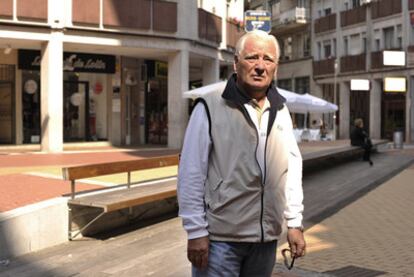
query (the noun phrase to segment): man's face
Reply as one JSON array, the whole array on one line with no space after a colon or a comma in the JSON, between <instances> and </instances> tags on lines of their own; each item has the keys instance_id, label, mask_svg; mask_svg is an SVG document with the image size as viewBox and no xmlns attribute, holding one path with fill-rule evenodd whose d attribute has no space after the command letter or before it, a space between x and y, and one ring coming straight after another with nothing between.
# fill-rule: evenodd
<instances>
[{"instance_id":1,"label":"man's face","mask_svg":"<svg viewBox=\"0 0 414 277\"><path fill-rule=\"evenodd\" d=\"M246 39L243 49L238 57L236 55L235 60L234 67L237 74L237 81L247 93L265 93L274 76L277 69L276 52L276 48L273 42L270 40L256 39L251 37Z\"/></svg>"}]
</instances>

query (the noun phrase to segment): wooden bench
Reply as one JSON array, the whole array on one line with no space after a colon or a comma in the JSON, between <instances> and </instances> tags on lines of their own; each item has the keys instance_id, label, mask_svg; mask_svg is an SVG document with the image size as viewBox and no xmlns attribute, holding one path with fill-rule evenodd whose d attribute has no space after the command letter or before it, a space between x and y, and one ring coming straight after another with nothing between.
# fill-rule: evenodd
<instances>
[{"instance_id":1,"label":"wooden bench","mask_svg":"<svg viewBox=\"0 0 414 277\"><path fill-rule=\"evenodd\" d=\"M68 238L71 240L83 232L87 228L106 213L152 202L176 196L176 180L171 180L143 186L135 186L131 187L131 172L139 170L151 169L177 165L179 160L178 155L165 156L128 161L124 161L84 165L62 168L63 178L71 182L71 199L68 200L69 212L69 223ZM97 194L76 198L76 180L100 176L104 175L117 174L118 173L127 173L127 183L126 188L118 190L104 192ZM72 227L73 217L71 205L92 207L102 209L101 212L73 235Z\"/></svg>"},{"instance_id":2,"label":"wooden bench","mask_svg":"<svg viewBox=\"0 0 414 277\"><path fill-rule=\"evenodd\" d=\"M362 155L364 151L361 147L348 145L348 146L339 147L310 153L303 154L303 165L304 169L308 167L311 167L317 163L326 161L334 159L341 159L347 157L353 157ZM372 146L373 144L372 152L375 152L380 145L386 144L390 141L386 140L372 140Z\"/></svg>"}]
</instances>

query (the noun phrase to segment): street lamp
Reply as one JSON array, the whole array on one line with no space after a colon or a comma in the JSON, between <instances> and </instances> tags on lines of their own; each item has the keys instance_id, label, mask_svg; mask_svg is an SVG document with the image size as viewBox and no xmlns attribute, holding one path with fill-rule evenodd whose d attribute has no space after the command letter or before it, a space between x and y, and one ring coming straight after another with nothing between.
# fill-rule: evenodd
<instances>
[{"instance_id":1,"label":"street lamp","mask_svg":"<svg viewBox=\"0 0 414 277\"><path fill-rule=\"evenodd\" d=\"M337 99L337 77L338 61L336 57L335 56L334 63L334 99L333 103L337 105L336 101ZM334 112L333 119L334 119L333 126L334 140L336 140L337 136L336 116L336 112ZM339 105L338 106L339 108Z\"/></svg>"}]
</instances>

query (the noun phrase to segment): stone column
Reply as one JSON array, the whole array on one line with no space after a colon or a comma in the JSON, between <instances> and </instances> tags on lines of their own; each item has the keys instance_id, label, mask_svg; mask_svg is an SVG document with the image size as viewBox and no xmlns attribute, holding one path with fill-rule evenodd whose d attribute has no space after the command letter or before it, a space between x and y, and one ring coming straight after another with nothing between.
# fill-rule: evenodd
<instances>
[{"instance_id":1,"label":"stone column","mask_svg":"<svg viewBox=\"0 0 414 277\"><path fill-rule=\"evenodd\" d=\"M203 61L202 74L203 82L203 86L210 84L215 83L219 81L219 75L220 71L219 64L219 60L217 59L207 59Z\"/></svg>"},{"instance_id":2,"label":"stone column","mask_svg":"<svg viewBox=\"0 0 414 277\"><path fill-rule=\"evenodd\" d=\"M340 118L339 123L339 135L340 139L349 139L350 129L350 89L346 83L344 82L340 82L339 85L339 114Z\"/></svg>"},{"instance_id":3,"label":"stone column","mask_svg":"<svg viewBox=\"0 0 414 277\"><path fill-rule=\"evenodd\" d=\"M407 79L408 81L407 89L406 110L407 110L406 115L407 120L406 121L406 131L407 129L406 136L406 143L410 143L414 141L414 107L413 103L414 95L414 77L408 75Z\"/></svg>"},{"instance_id":4,"label":"stone column","mask_svg":"<svg viewBox=\"0 0 414 277\"><path fill-rule=\"evenodd\" d=\"M183 92L189 90L189 54L188 50L182 50L170 55L168 59L168 147L173 148L181 148L188 119L188 100L182 97Z\"/></svg>"},{"instance_id":5,"label":"stone column","mask_svg":"<svg viewBox=\"0 0 414 277\"><path fill-rule=\"evenodd\" d=\"M381 137L381 93L382 95L380 80L371 80L372 88L371 86L370 95L370 127L369 134L371 138L376 139L380 139Z\"/></svg>"},{"instance_id":6,"label":"stone column","mask_svg":"<svg viewBox=\"0 0 414 277\"><path fill-rule=\"evenodd\" d=\"M58 32L52 32L49 41L42 44L41 49L41 132L41 150L45 152L61 152L63 149L63 50L62 33Z\"/></svg>"}]
</instances>

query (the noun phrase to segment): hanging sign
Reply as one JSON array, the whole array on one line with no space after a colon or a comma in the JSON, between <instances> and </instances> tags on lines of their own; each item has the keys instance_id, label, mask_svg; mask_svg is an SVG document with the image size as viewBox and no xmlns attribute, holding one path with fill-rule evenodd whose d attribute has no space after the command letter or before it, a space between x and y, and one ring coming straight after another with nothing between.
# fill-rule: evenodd
<instances>
[{"instance_id":1,"label":"hanging sign","mask_svg":"<svg viewBox=\"0 0 414 277\"><path fill-rule=\"evenodd\" d=\"M245 26L245 31L248 32L252 31L256 29L264 31L268 33L270 33L271 29L271 14L269 11L259 10L250 10L245 12L245 18L244 16Z\"/></svg>"}]
</instances>

